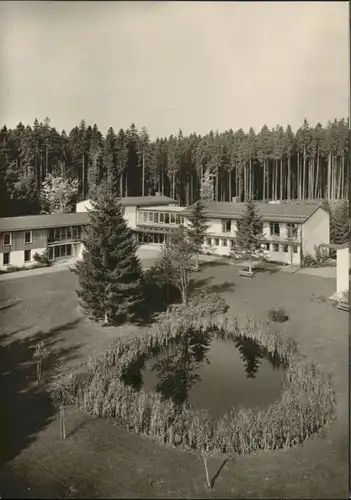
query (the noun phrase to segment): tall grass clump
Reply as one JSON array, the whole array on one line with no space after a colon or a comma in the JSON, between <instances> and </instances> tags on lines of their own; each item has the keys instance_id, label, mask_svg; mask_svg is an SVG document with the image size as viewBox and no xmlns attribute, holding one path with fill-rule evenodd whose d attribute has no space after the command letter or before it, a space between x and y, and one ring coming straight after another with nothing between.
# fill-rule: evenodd
<instances>
[{"instance_id":1,"label":"tall grass clump","mask_svg":"<svg viewBox=\"0 0 351 500\"><path fill-rule=\"evenodd\" d=\"M271 309L268 314L269 320L273 321L274 322L284 322L288 320L289 319L289 315L286 312L284 308L280 307L276 307L276 308Z\"/></svg>"},{"instance_id":2,"label":"tall grass clump","mask_svg":"<svg viewBox=\"0 0 351 500\"><path fill-rule=\"evenodd\" d=\"M240 455L261 450L273 450L301 444L329 421L334 414L335 398L330 376L319 371L314 364L300 354L295 341L285 333L277 330L270 322L259 322L252 315L239 327L238 321L225 318L227 307L223 300L215 296L208 297L203 295L194 298L186 305L181 305L158 315L156 322L140 337L116 339L105 353L90 360L85 367L78 369L70 380L71 399L87 413L112 419L120 425L139 434L147 435L164 444L196 450L202 454L206 471L206 480L208 484L207 458L213 453L219 453ZM218 420L213 420L207 412L194 409L189 403L176 404L170 400L164 400L158 392L143 392L141 385L137 388L127 382L130 374L137 380L146 360L156 354L173 340L186 335L190 331L211 332L224 338L233 339L242 336L256 341L272 356L277 356L286 366L286 381L282 397L267 407L253 408L234 407Z\"/></svg>"}]
</instances>

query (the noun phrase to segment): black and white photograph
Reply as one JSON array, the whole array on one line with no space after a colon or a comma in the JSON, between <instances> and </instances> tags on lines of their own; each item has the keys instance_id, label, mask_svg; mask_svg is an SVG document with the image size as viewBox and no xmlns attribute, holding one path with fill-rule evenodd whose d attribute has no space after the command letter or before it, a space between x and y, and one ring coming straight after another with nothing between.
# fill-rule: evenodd
<instances>
[{"instance_id":1,"label":"black and white photograph","mask_svg":"<svg viewBox=\"0 0 351 500\"><path fill-rule=\"evenodd\" d=\"M349 193L350 151L350 4L346 1L11 1L0 1L0 499L9 499L320 499L350 499L350 346L349 340L350 226Z\"/></svg>"}]
</instances>

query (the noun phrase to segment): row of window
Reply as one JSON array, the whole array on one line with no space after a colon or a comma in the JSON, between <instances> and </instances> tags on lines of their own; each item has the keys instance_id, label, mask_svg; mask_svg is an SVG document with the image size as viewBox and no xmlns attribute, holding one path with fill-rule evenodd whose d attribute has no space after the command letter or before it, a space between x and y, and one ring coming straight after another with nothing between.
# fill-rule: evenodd
<instances>
[{"instance_id":1,"label":"row of window","mask_svg":"<svg viewBox=\"0 0 351 500\"><path fill-rule=\"evenodd\" d=\"M11 246L12 242L12 234L11 232L7 232L3 234L3 245L6 246ZM24 243L32 243L32 231L26 231L24 234Z\"/></svg>"},{"instance_id":2,"label":"row of window","mask_svg":"<svg viewBox=\"0 0 351 500\"><path fill-rule=\"evenodd\" d=\"M57 245L53 247L49 247L48 250L48 255L50 260L52 260L70 256L72 255L72 245L70 244L66 244L62 245Z\"/></svg>"},{"instance_id":3,"label":"row of window","mask_svg":"<svg viewBox=\"0 0 351 500\"><path fill-rule=\"evenodd\" d=\"M4 252L3 255L3 266L9 265L11 264L10 260L10 256L11 252ZM31 262L32 259L31 250L24 250L24 263Z\"/></svg>"},{"instance_id":4,"label":"row of window","mask_svg":"<svg viewBox=\"0 0 351 500\"><path fill-rule=\"evenodd\" d=\"M81 226L75 226L71 227L69 226L67 227L61 227L53 229L50 229L49 233L48 242L56 241L76 239L80 239L81 235ZM11 246L12 242L12 232L5 232L3 235L3 246ZM25 231L24 234L24 243L28 244L32 243L32 231Z\"/></svg>"},{"instance_id":5,"label":"row of window","mask_svg":"<svg viewBox=\"0 0 351 500\"><path fill-rule=\"evenodd\" d=\"M69 226L65 227L60 227L52 229L50 229L49 233L48 242L67 240L72 240L72 239L76 240L80 239L81 235L81 227L79 226Z\"/></svg>"},{"instance_id":6,"label":"row of window","mask_svg":"<svg viewBox=\"0 0 351 500\"><path fill-rule=\"evenodd\" d=\"M220 245L225 247L234 245L234 240L229 240L225 238L204 238L204 242L206 245L219 247ZM268 251L277 252L283 252L288 253L290 245L286 244L281 245L277 243L265 243L261 245ZM298 245L291 245L291 249L293 253L298 253Z\"/></svg>"},{"instance_id":7,"label":"row of window","mask_svg":"<svg viewBox=\"0 0 351 500\"><path fill-rule=\"evenodd\" d=\"M48 247L49 259L51 260L68 256L72 255L72 244L66 244L64 245L59 245L52 247ZM3 255L3 263L2 261L3 266L11 265L10 257L12 252L4 252ZM27 263L32 261L32 250L28 249L29 250L24 250L24 262Z\"/></svg>"},{"instance_id":8,"label":"row of window","mask_svg":"<svg viewBox=\"0 0 351 500\"><path fill-rule=\"evenodd\" d=\"M296 238L298 234L298 229L296 224L286 224L287 228L287 234L289 238ZM275 222L271 222L270 225L270 235L279 236L280 236L280 223ZM232 229L232 221L230 220L223 220L221 221L222 225L222 233L230 233ZM263 227L257 232L262 233L263 231ZM240 221L238 221L237 223L238 227L240 225Z\"/></svg>"},{"instance_id":9,"label":"row of window","mask_svg":"<svg viewBox=\"0 0 351 500\"><path fill-rule=\"evenodd\" d=\"M184 217L179 215L175 213L166 212L146 211L138 211L138 222L141 223L175 224L184 224Z\"/></svg>"}]
</instances>

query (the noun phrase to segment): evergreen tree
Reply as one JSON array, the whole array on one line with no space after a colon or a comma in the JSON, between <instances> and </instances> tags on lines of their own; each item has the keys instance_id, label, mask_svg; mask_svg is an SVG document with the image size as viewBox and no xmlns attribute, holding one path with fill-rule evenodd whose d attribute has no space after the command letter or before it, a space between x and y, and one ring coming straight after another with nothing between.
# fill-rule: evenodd
<instances>
[{"instance_id":1,"label":"evergreen tree","mask_svg":"<svg viewBox=\"0 0 351 500\"><path fill-rule=\"evenodd\" d=\"M238 228L234 242L230 252L231 256L236 260L249 259L249 272L252 272L252 262L253 258L258 258L263 257L264 253L261 247L260 238L262 234L262 222L255 209L254 203L250 199L246 204L246 211L240 221L238 221Z\"/></svg>"},{"instance_id":2,"label":"evergreen tree","mask_svg":"<svg viewBox=\"0 0 351 500\"><path fill-rule=\"evenodd\" d=\"M202 201L213 201L214 199L213 184L213 178L210 173L210 172L207 168L201 180L200 193L200 197Z\"/></svg>"},{"instance_id":3,"label":"evergreen tree","mask_svg":"<svg viewBox=\"0 0 351 500\"><path fill-rule=\"evenodd\" d=\"M330 239L332 243L339 244L343 244L349 241L350 233L349 221L350 219L348 201L344 201L339 205L331 212L330 223Z\"/></svg>"},{"instance_id":4,"label":"evergreen tree","mask_svg":"<svg viewBox=\"0 0 351 500\"><path fill-rule=\"evenodd\" d=\"M187 236L190 241L193 245L195 250L196 264L196 270L199 266L199 256L203 242L205 234L209 226L206 219L204 215L204 206L201 200L198 200L195 204L193 208L192 213L188 218L190 223L187 229Z\"/></svg>"},{"instance_id":5,"label":"evergreen tree","mask_svg":"<svg viewBox=\"0 0 351 500\"><path fill-rule=\"evenodd\" d=\"M136 244L131 231L127 226L123 216L120 201L113 195L106 192L100 195L89 214L90 220L82 239L84 246L82 261L77 262L75 272L79 278L79 288L77 292L81 302L83 310L97 321L103 319L105 324L115 324L124 319L130 320L136 317L137 309L141 302L142 271L139 259L136 254Z\"/></svg>"}]
</instances>

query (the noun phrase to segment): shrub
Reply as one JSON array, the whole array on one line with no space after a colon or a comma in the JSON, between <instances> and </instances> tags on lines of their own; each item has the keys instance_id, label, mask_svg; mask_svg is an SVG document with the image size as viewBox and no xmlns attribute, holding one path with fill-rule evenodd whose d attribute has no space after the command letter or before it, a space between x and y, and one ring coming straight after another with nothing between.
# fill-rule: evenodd
<instances>
[{"instance_id":1,"label":"shrub","mask_svg":"<svg viewBox=\"0 0 351 500\"><path fill-rule=\"evenodd\" d=\"M315 259L310 255L307 255L303 257L303 267L309 268L310 267L316 267L317 263Z\"/></svg>"},{"instance_id":2,"label":"shrub","mask_svg":"<svg viewBox=\"0 0 351 500\"><path fill-rule=\"evenodd\" d=\"M215 297L198 297L197 301L191 302L160 314L157 320L142 337L116 339L110 349L100 356L90 360L86 366L76 370L69 384L70 399L75 400L79 407L88 413L113 419L120 425L137 433L147 435L163 443L201 452L205 461L211 453L222 453L230 456L265 450L284 448L300 444L317 431L333 416L335 408L335 397L330 377L318 371L316 367L299 353L295 342L283 332L277 331L270 322L259 322L253 317L248 317L240 330L237 321L224 318L225 304ZM123 374L140 359L154 354L171 340L191 330L216 333L230 339L240 335L256 341L269 352L287 364L286 383L281 399L264 408L234 408L217 420L210 418L208 412L197 410L187 403L176 405L171 400L163 400L159 393L136 390L123 382Z\"/></svg>"},{"instance_id":3,"label":"shrub","mask_svg":"<svg viewBox=\"0 0 351 500\"><path fill-rule=\"evenodd\" d=\"M285 308L277 307L279 308L274 308L269 311L268 316L271 321L276 322L284 322L288 320L289 318L289 316L284 309Z\"/></svg>"},{"instance_id":4,"label":"shrub","mask_svg":"<svg viewBox=\"0 0 351 500\"><path fill-rule=\"evenodd\" d=\"M326 256L321 256L316 259L310 255L306 255L303 259L303 267L309 268L322 267L330 267L335 266L335 263L330 257Z\"/></svg>"},{"instance_id":5,"label":"shrub","mask_svg":"<svg viewBox=\"0 0 351 500\"><path fill-rule=\"evenodd\" d=\"M51 262L49 258L48 250L47 249L42 253L40 254L36 252L33 256L34 261L44 266L44 267L48 267L51 266Z\"/></svg>"},{"instance_id":6,"label":"shrub","mask_svg":"<svg viewBox=\"0 0 351 500\"><path fill-rule=\"evenodd\" d=\"M15 266L9 265L11 266L8 266L4 272L7 273L11 273L20 271L24 269L24 267Z\"/></svg>"}]
</instances>

